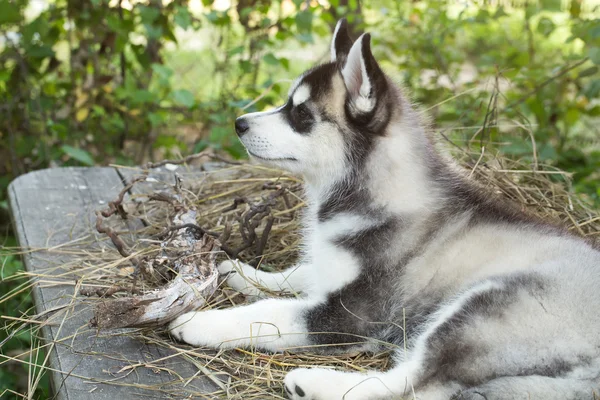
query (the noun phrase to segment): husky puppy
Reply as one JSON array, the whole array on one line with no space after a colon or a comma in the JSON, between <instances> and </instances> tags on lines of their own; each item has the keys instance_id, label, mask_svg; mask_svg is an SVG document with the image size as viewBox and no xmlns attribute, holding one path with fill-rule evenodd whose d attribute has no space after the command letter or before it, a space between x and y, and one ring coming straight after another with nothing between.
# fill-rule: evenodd
<instances>
[{"instance_id":1,"label":"husky puppy","mask_svg":"<svg viewBox=\"0 0 600 400\"><path fill-rule=\"evenodd\" d=\"M317 400L412 398L422 399L539 400L592 399L600 393L600 251L566 231L529 217L468 181L436 152L417 115L398 87L385 75L371 53L369 33L352 42L344 20L337 23L331 46L331 62L312 68L297 79L285 105L272 111L247 114L236 120L235 129L251 157L304 176L308 206L304 216L304 255L299 263L280 273L267 273L230 260L219 267L232 287L254 296L262 295L255 285L299 294L295 299L264 299L237 308L186 313L168 327L176 338L193 345L217 348L255 347L270 351L317 349L324 351L375 350L382 341L397 345L395 366L387 372L346 372L320 368L292 370L285 378L285 392L290 399Z\"/></svg>"}]
</instances>

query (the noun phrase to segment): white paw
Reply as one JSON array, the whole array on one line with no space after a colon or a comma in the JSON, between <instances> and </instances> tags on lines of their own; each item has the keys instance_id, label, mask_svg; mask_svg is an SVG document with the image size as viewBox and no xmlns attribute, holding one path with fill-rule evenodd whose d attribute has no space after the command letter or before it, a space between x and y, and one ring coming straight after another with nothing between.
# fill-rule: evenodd
<instances>
[{"instance_id":1,"label":"white paw","mask_svg":"<svg viewBox=\"0 0 600 400\"><path fill-rule=\"evenodd\" d=\"M214 348L219 348L224 341L229 337L227 328L232 325L230 320L227 317L226 310L207 310L209 311L191 312L182 315L178 317L170 323L168 329L171 335L179 341L187 343L196 346L204 346Z\"/></svg>"},{"instance_id":2,"label":"white paw","mask_svg":"<svg viewBox=\"0 0 600 400\"><path fill-rule=\"evenodd\" d=\"M299 368L292 371L286 375L284 382L285 391L289 399L296 400L365 400L371 398L371 395L376 394L363 386L362 382L370 380L370 376L356 373L347 373L333 370L317 368L311 369ZM368 384L364 386L372 386Z\"/></svg>"},{"instance_id":3,"label":"white paw","mask_svg":"<svg viewBox=\"0 0 600 400\"><path fill-rule=\"evenodd\" d=\"M170 334L179 341L188 343L193 344L191 340L196 327L195 328L196 323L194 321L197 312L189 312L178 317L169 324L168 329Z\"/></svg>"},{"instance_id":4,"label":"white paw","mask_svg":"<svg viewBox=\"0 0 600 400\"><path fill-rule=\"evenodd\" d=\"M258 271L249 265L237 260L228 260L222 262L218 267L219 274L223 276L227 276L226 279L228 285L235 290L247 296L261 297L264 294L255 286L253 282Z\"/></svg>"}]
</instances>

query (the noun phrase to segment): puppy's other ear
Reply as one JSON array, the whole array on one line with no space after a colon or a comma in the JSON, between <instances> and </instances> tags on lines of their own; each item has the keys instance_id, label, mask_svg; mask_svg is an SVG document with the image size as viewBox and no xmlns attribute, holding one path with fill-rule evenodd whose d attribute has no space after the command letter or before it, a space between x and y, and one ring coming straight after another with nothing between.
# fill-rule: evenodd
<instances>
[{"instance_id":1,"label":"puppy's other ear","mask_svg":"<svg viewBox=\"0 0 600 400\"><path fill-rule=\"evenodd\" d=\"M345 60L350 50L353 43L348 31L348 26L347 21L344 17L338 21L334 30L331 44L330 48L331 54L331 62L335 62L338 61L343 63Z\"/></svg>"},{"instance_id":2,"label":"puppy's other ear","mask_svg":"<svg viewBox=\"0 0 600 400\"><path fill-rule=\"evenodd\" d=\"M363 114L368 114L374 111L378 98L384 95L387 88L387 81L381 69L372 54L370 44L370 34L365 33L355 42L351 48L346 61L341 71L345 85L348 91L350 101L349 108L354 117Z\"/></svg>"}]
</instances>

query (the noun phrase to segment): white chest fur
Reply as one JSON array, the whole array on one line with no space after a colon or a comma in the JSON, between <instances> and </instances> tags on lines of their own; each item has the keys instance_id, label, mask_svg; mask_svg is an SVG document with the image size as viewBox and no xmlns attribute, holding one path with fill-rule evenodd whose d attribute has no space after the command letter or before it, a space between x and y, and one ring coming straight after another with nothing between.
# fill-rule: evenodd
<instances>
[{"instance_id":1,"label":"white chest fur","mask_svg":"<svg viewBox=\"0 0 600 400\"><path fill-rule=\"evenodd\" d=\"M316 222L316 218L311 220L305 236L307 254L310 261L310 266L313 270L314 286L308 294L322 296L340 289L357 278L361 270L360 261L353 252L341 242L349 235L356 233L369 227L372 223L363 217L345 213L336 215L335 217L324 222Z\"/></svg>"}]
</instances>

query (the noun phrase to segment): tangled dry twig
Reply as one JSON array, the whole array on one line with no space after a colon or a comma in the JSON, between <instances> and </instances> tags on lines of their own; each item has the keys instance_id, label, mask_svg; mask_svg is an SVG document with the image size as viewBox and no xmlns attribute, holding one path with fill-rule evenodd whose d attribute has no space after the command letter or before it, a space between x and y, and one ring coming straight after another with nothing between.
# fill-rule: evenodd
<instances>
[{"instance_id":1,"label":"tangled dry twig","mask_svg":"<svg viewBox=\"0 0 600 400\"><path fill-rule=\"evenodd\" d=\"M96 231L108 236L120 255L129 261L134 267L132 275L133 281L129 289L121 282L102 288L84 286L79 290L82 295L106 298L122 292L128 292L133 296L104 301L96 305L91 325L100 328L131 327L146 326L150 324L161 325L194 308L200 307L216 288L218 275L215 267L216 252L221 250L230 258L238 258L243 251L252 250L255 256L251 263L258 265L263 258L270 234L274 224L273 209L280 201L288 208L293 205L288 197L291 189L285 185L267 182L261 188L271 192L257 200L242 196L236 197L231 205L225 208L222 212L236 212L235 218L237 230L235 237L240 237L242 242L233 246L225 244L234 234L232 223L228 223L221 232L211 231L198 224L196 206L187 202L184 196L183 179L175 173L175 184L164 189L147 192L137 198L136 203L126 207L134 211L154 203L166 203L168 207L163 206L155 208L163 213L169 208L167 221L171 221L152 237L159 239L152 241L148 251L133 252L117 232L107 224L108 218L117 215L123 220L132 218L123 203L126 191L131 191L137 183L146 181L148 173L132 180L109 206L107 210L96 213ZM144 280L143 285L153 287L151 292L138 288L138 279ZM147 224L147 215L140 219ZM241 205L246 205L245 209L240 209ZM295 185L294 190L298 190L299 186Z\"/></svg>"}]
</instances>

